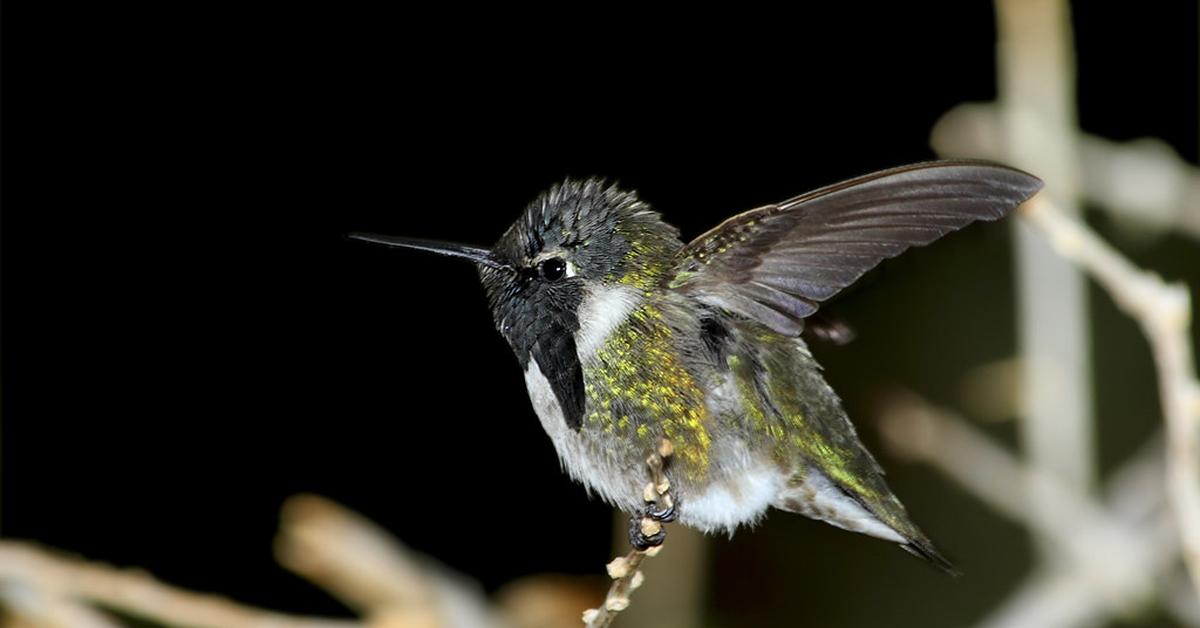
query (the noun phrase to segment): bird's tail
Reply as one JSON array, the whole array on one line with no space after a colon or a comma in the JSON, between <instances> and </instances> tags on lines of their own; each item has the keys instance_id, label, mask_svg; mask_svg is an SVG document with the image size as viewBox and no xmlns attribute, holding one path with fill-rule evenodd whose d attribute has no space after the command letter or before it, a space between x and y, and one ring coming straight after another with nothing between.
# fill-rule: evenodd
<instances>
[{"instance_id":1,"label":"bird's tail","mask_svg":"<svg viewBox=\"0 0 1200 628\"><path fill-rule=\"evenodd\" d=\"M951 576L958 577L963 575L961 571L933 546L932 542L922 536L921 538L911 540L907 543L901 544L902 548L914 555L926 560L942 571Z\"/></svg>"}]
</instances>

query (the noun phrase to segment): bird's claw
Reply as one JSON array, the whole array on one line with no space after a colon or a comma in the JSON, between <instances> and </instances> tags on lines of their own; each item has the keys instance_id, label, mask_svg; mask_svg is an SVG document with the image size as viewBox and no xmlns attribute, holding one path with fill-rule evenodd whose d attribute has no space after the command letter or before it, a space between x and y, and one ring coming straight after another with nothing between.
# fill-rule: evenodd
<instances>
[{"instance_id":1,"label":"bird's claw","mask_svg":"<svg viewBox=\"0 0 1200 628\"><path fill-rule=\"evenodd\" d=\"M661 546L666 538L666 530L659 525L657 533L647 535L644 530L642 523L645 517L638 516L630 518L629 539L630 543L633 548L639 551L645 551L654 547Z\"/></svg>"},{"instance_id":2,"label":"bird's claw","mask_svg":"<svg viewBox=\"0 0 1200 628\"><path fill-rule=\"evenodd\" d=\"M647 502L643 511L643 515L662 523L667 523L674 522L678 517L678 513L674 504L672 504L661 509L656 509L657 502Z\"/></svg>"},{"instance_id":3,"label":"bird's claw","mask_svg":"<svg viewBox=\"0 0 1200 628\"><path fill-rule=\"evenodd\" d=\"M677 505L670 491L670 483L664 473L664 469L673 451L670 440L664 438L654 453L647 458L646 464L650 468L652 481L646 484L643 490L644 504L640 514L630 518L629 539L632 547L638 551L645 552L662 545L666 537L665 524L675 521L678 517Z\"/></svg>"}]
</instances>

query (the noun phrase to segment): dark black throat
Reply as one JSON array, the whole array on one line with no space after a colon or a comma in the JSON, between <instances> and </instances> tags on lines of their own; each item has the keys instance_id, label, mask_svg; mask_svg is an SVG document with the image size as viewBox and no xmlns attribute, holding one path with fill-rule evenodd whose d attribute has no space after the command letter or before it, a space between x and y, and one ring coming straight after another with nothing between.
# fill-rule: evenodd
<instances>
[{"instance_id":1,"label":"dark black throat","mask_svg":"<svg viewBox=\"0 0 1200 628\"><path fill-rule=\"evenodd\" d=\"M528 278L481 267L481 277L488 295L497 328L512 348L523 370L527 370L533 360L549 383L563 412L565 422L573 431L581 428L586 401L582 369L575 344L575 334L579 329L578 310L583 297L583 286L577 282L547 285Z\"/></svg>"}]
</instances>

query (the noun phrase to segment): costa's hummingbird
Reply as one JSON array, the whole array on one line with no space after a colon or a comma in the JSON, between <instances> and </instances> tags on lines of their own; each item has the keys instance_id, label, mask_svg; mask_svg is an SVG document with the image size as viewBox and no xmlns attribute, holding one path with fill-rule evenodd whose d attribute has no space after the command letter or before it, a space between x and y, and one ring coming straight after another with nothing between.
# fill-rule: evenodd
<instances>
[{"instance_id":1,"label":"costa's hummingbird","mask_svg":"<svg viewBox=\"0 0 1200 628\"><path fill-rule=\"evenodd\" d=\"M954 569L913 522L884 480L884 472L864 446L801 336L818 306L882 261L979 220L997 220L1041 189L1042 181L1024 172L983 162L943 161L911 165L867 175L734 216L685 245L676 230L636 195L598 179L566 180L538 196L492 248L355 233L356 239L466 258L477 266L496 325L520 362L534 410L570 476L636 519L646 514L644 462L663 437L670 440L676 453L668 471L680 523L706 532L727 531L758 521L770 507L798 513L850 530L889 540L949 571ZM641 548L662 542L631 526L631 542Z\"/></svg>"}]
</instances>

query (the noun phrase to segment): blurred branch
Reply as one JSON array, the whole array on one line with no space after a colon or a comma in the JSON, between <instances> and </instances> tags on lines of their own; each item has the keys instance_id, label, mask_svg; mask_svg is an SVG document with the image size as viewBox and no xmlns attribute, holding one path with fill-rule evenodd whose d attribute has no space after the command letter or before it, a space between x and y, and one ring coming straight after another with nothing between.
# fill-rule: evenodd
<instances>
[{"instance_id":1,"label":"blurred branch","mask_svg":"<svg viewBox=\"0 0 1200 628\"><path fill-rule=\"evenodd\" d=\"M1055 254L1040 235L1021 222L1011 221L1015 237L1018 345L1022 361L1020 432L1022 446L1032 465L1079 490L1089 490L1095 482L1094 422L1092 406L1088 307L1085 281L1079 270ZM1066 212L1076 212L1074 69L1069 8L1066 0L998 0L995 4L998 36L997 51L999 90L1007 161L1037 174L1047 182L1040 196L1053 198ZM1041 483L1031 486L1029 507L1051 513L1057 510L1054 496L1040 493ZM1040 536L1036 539L1047 556L1053 556L1056 550Z\"/></svg>"},{"instance_id":2,"label":"blurred branch","mask_svg":"<svg viewBox=\"0 0 1200 628\"><path fill-rule=\"evenodd\" d=\"M1200 626L1200 599L1195 596L1189 579L1186 573L1179 573L1167 583L1164 598L1167 610L1185 625Z\"/></svg>"},{"instance_id":3,"label":"blurred branch","mask_svg":"<svg viewBox=\"0 0 1200 628\"><path fill-rule=\"evenodd\" d=\"M0 586L0 606L3 610L0 614L0 624L14 628L120 628L119 624L101 611L78 601L57 597L36 588L16 583L7 583Z\"/></svg>"},{"instance_id":4,"label":"blurred branch","mask_svg":"<svg viewBox=\"0 0 1200 628\"><path fill-rule=\"evenodd\" d=\"M1146 592L1150 587L1144 558L1133 556L1143 551L1131 549L1141 544L1143 534L1111 521L1105 507L1038 468L1023 464L1002 448L995 445L967 423L914 397L904 397L890 402L881 427L889 446L898 453L932 464L999 511L1052 541L1054 546L1065 550L1070 560L1095 563L1097 575L1112 574L1125 581L1105 586L1114 590L1131 589ZM1052 497L1056 505L1053 513L1029 508L1030 488ZM1112 551L1096 552L1095 547L1107 547ZM1128 569L1131 563L1138 564L1139 569Z\"/></svg>"},{"instance_id":5,"label":"blurred branch","mask_svg":"<svg viewBox=\"0 0 1200 628\"><path fill-rule=\"evenodd\" d=\"M911 456L927 460L1002 511L1050 541L1046 548L1064 548L1067 560L1036 572L984 625L991 627L1088 625L1149 598L1156 583L1164 580L1181 549L1196 594L1200 597L1200 389L1191 352L1189 294L1184 286L1164 283L1158 276L1138 269L1080 223L1059 212L1042 196L1023 206L1024 218L1047 236L1056 253L1089 272L1123 310L1141 324L1154 353L1166 423L1166 492L1175 515L1175 525L1161 518L1151 534L1129 527L1155 510L1158 500L1145 489L1156 475L1160 448L1152 444L1112 477L1109 508L1092 502L1086 491L1066 484L1033 461L1025 466L967 426L916 400L897 402L884 425L886 438L893 447ZM1166 607L1186 620L1188 606L1172 599ZM1040 496L1045 509L1030 508L1025 490Z\"/></svg>"},{"instance_id":6,"label":"blurred branch","mask_svg":"<svg viewBox=\"0 0 1200 628\"><path fill-rule=\"evenodd\" d=\"M1024 403L1023 433L1029 463L1023 464L963 425L912 402L898 411L890 426L891 441L900 442L899 430L916 430L921 436L908 452L926 458L1037 534L1044 557L1061 558L1042 565L983 625L991 627L1094 625L1149 596L1156 586L1169 580L1175 555L1181 550L1196 594L1200 594L1200 392L1191 351L1189 298L1186 288L1137 269L1072 217L1080 194L1115 213L1200 236L1200 212L1194 211L1200 176L1162 144L1149 141L1122 145L1079 134L1074 118L1074 76L1068 3L1063 0L997 0L999 92L998 105L963 105L946 114L933 129L931 142L942 156L990 157L1026 168L1047 180L1047 190L1023 207L1024 219L1016 226ZM1108 508L1090 498L1090 483L1079 463L1092 464L1086 331L1081 276L1073 268L1089 273L1142 328L1152 345L1166 422L1166 468L1160 481L1155 446L1143 451L1112 480ZM1187 623L1191 607L1162 592L1168 609ZM1168 496L1175 517L1170 518L1159 494Z\"/></svg>"},{"instance_id":7,"label":"blurred branch","mask_svg":"<svg viewBox=\"0 0 1200 628\"><path fill-rule=\"evenodd\" d=\"M201 628L346 628L365 625L377 628L546 628L567 625L578 616L579 600L594 599L596 589L591 580L551 577L525 578L509 584L498 605L493 604L479 587L428 558L411 551L371 521L325 498L302 494L286 501L276 542L276 556L283 565L321 587L357 612L364 620L339 620L296 616L245 606L217 596L195 593L165 584L138 570L124 570L63 555L16 542L0 542L0 623L28 628L107 628L120 625L88 603L165 625ZM637 584L626 577L625 597Z\"/></svg>"},{"instance_id":8,"label":"blurred branch","mask_svg":"<svg viewBox=\"0 0 1200 628\"><path fill-rule=\"evenodd\" d=\"M633 549L626 555L615 558L607 566L607 571L613 581L601 607L585 610L582 618L588 628L605 628L611 625L617 614L626 609L630 603L630 594L640 586L644 577L639 568L645 558L657 555L663 546L659 545L643 551ZM646 462L651 479L643 491L646 503L654 503L659 510L674 508L674 498L670 490L670 483L664 472L664 467L674 453L671 441L663 438L657 451L649 456ZM643 516L640 522L643 535L652 536L660 533L662 524L650 517Z\"/></svg>"},{"instance_id":9,"label":"blurred branch","mask_svg":"<svg viewBox=\"0 0 1200 628\"><path fill-rule=\"evenodd\" d=\"M202 628L344 628L358 624L345 621L294 616L245 606L216 595L191 592L160 582L147 573L137 570L125 570L52 553L24 543L6 541L0 543L0 583L6 592L24 586L52 599L69 600L73 599L84 600L163 624ZM12 595L5 594L6 602Z\"/></svg>"},{"instance_id":10,"label":"blurred branch","mask_svg":"<svg viewBox=\"0 0 1200 628\"><path fill-rule=\"evenodd\" d=\"M1176 231L1200 240L1200 170L1190 165L1162 140L1145 138L1129 142L1117 142L1082 133L1078 140L1081 194L1090 203L1118 217L1128 219L1159 231ZM1008 158L1003 137L1003 121L1000 108L993 104L971 103L960 105L949 111L934 125L930 143L940 155L951 157L972 157L1004 160Z\"/></svg>"},{"instance_id":11,"label":"blurred branch","mask_svg":"<svg viewBox=\"0 0 1200 628\"><path fill-rule=\"evenodd\" d=\"M1145 449L1115 473L1104 505L1038 469L1024 464L963 421L909 394L888 404L881 426L886 443L897 453L930 463L998 510L1053 542L1049 546L1063 549L1060 559L1039 569L982 625L990 628L1036 626L1091 626L1106 617L1136 609L1154 596L1155 586L1169 574L1178 550L1178 539L1170 525L1155 525L1151 534L1130 522L1125 514L1142 514L1140 506L1147 503L1142 477L1158 475L1158 451L1153 447ZM1049 513L1028 507L1032 489L1054 498L1057 510Z\"/></svg>"},{"instance_id":12,"label":"blurred branch","mask_svg":"<svg viewBox=\"0 0 1200 628\"><path fill-rule=\"evenodd\" d=\"M446 572L432 562L406 549L389 534L367 519L329 500L313 495L299 495L288 500L282 509L280 531L276 541L276 557L282 565L322 587L376 626L433 627L490 627L503 624L488 607L483 592Z\"/></svg>"},{"instance_id":13,"label":"blurred branch","mask_svg":"<svg viewBox=\"0 0 1200 628\"><path fill-rule=\"evenodd\" d=\"M1138 322L1150 342L1158 372L1160 396L1167 427L1167 491L1178 523L1184 560L1191 575L1194 589L1200 596L1200 385L1197 381L1189 328L1191 317L1190 297L1186 287L1180 284L1167 284L1159 276L1138 269L1083 225L1061 214L1044 199L1036 198L1022 208L1025 217L1045 233L1058 253L1086 270L1110 295L1119 307Z\"/></svg>"},{"instance_id":14,"label":"blurred branch","mask_svg":"<svg viewBox=\"0 0 1200 628\"><path fill-rule=\"evenodd\" d=\"M1111 471L1106 484L1107 502L1114 515L1127 525L1136 526L1147 524L1155 518L1166 513L1165 466L1165 444L1161 429L1150 437L1119 467ZM1172 535L1173 542L1177 541L1177 535Z\"/></svg>"}]
</instances>

